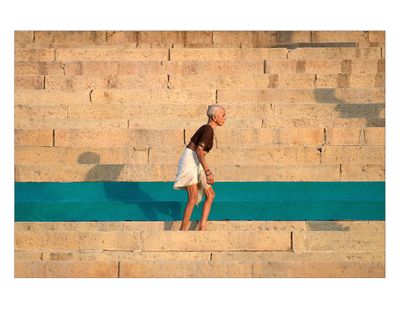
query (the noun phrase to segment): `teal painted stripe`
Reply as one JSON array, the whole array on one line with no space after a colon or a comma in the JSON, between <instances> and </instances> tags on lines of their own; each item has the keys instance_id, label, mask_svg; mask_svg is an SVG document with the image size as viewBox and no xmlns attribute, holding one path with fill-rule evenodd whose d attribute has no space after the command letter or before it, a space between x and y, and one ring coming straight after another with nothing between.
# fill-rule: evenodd
<instances>
[{"instance_id":1,"label":"teal painted stripe","mask_svg":"<svg viewBox=\"0 0 400 309\"><path fill-rule=\"evenodd\" d=\"M219 182L213 186L216 196L208 220L368 220L385 220L385 182ZM138 221L164 221L181 220L186 203L187 193L183 190L174 190L171 182L97 182L65 183L19 183L15 184L15 221L123 221L127 220ZM201 216L201 207L195 207L191 220L198 220Z\"/></svg>"}]
</instances>

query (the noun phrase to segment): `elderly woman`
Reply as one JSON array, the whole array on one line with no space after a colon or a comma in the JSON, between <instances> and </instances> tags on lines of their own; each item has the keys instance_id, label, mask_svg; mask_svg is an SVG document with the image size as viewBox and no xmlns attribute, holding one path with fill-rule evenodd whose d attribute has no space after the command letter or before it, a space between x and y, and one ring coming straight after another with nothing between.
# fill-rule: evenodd
<instances>
[{"instance_id":1,"label":"elderly woman","mask_svg":"<svg viewBox=\"0 0 400 309\"><path fill-rule=\"evenodd\" d=\"M210 105L207 111L208 123L200 127L191 138L190 142L186 147L179 160L176 178L173 188L179 190L185 189L188 194L188 201L186 205L180 230L184 231L188 230L190 219L194 206L198 206L202 199L203 193L207 196L203 206L201 219L197 229L201 231L205 231L208 216L211 208L211 205L215 197L215 193L212 187L214 180L213 174L205 160L205 155L213 148L214 129L218 126L223 126L225 121L225 109L219 105Z\"/></svg>"}]
</instances>

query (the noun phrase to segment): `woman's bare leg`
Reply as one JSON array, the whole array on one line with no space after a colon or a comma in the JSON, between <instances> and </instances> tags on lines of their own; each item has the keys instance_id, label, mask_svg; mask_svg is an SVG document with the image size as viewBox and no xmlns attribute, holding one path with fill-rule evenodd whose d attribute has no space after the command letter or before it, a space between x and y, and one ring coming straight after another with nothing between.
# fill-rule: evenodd
<instances>
[{"instance_id":1,"label":"woman's bare leg","mask_svg":"<svg viewBox=\"0 0 400 309\"><path fill-rule=\"evenodd\" d=\"M209 189L205 190L204 189L205 196L206 194L206 199L203 205L202 214L197 230L202 231L206 230L206 226L208 217L211 207L213 201L215 197L215 193L211 186Z\"/></svg>"},{"instance_id":2,"label":"woman's bare leg","mask_svg":"<svg viewBox=\"0 0 400 309\"><path fill-rule=\"evenodd\" d=\"M180 229L182 231L187 231L190 223L190 218L194 207L197 201L198 193L197 184L194 184L186 187L188 195L188 200L184 213L183 218Z\"/></svg>"}]
</instances>

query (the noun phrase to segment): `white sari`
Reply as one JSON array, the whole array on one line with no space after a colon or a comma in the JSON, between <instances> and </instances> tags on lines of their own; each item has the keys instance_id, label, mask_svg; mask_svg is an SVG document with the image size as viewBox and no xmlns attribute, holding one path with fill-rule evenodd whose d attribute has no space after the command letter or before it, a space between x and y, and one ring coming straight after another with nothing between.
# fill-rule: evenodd
<instances>
[{"instance_id":1,"label":"white sari","mask_svg":"<svg viewBox=\"0 0 400 309\"><path fill-rule=\"evenodd\" d=\"M173 188L177 190L181 190L186 189L186 187L190 185L197 184L198 192L198 196L196 206L202 201L203 195L203 191L211 187L211 185L207 183L204 169L198 159L196 152L186 147L182 154L179 160L178 165L176 177Z\"/></svg>"}]
</instances>

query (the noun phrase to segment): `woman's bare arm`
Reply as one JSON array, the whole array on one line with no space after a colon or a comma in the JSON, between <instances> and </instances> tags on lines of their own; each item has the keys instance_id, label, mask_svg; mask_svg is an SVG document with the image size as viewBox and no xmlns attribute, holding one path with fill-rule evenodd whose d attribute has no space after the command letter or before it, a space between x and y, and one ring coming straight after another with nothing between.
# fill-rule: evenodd
<instances>
[{"instance_id":1,"label":"woman's bare arm","mask_svg":"<svg viewBox=\"0 0 400 309\"><path fill-rule=\"evenodd\" d=\"M208 166L205 160L204 151L202 147L201 146L197 146L196 149L196 153L198 157L199 161L203 167L204 169L204 171L206 171L208 170Z\"/></svg>"}]
</instances>

